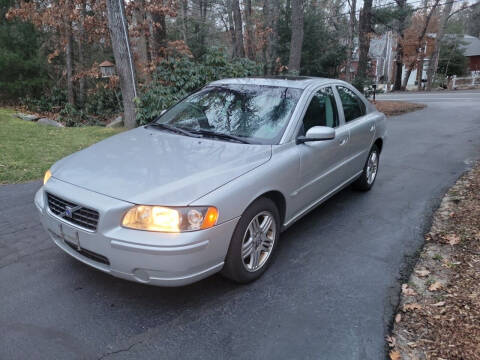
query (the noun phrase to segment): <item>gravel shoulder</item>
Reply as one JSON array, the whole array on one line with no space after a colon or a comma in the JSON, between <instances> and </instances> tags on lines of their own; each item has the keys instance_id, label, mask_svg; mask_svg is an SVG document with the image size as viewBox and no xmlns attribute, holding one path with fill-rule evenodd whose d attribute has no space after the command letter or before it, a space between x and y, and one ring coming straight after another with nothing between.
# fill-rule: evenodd
<instances>
[{"instance_id":1,"label":"gravel shoulder","mask_svg":"<svg viewBox=\"0 0 480 360\"><path fill-rule=\"evenodd\" d=\"M462 176L446 194L434 216L431 229L425 236L426 241L417 263L407 283L402 285L402 293L398 311L395 316L393 331L386 339L391 348L390 359L480 359L480 162L473 169Z\"/></svg>"}]
</instances>

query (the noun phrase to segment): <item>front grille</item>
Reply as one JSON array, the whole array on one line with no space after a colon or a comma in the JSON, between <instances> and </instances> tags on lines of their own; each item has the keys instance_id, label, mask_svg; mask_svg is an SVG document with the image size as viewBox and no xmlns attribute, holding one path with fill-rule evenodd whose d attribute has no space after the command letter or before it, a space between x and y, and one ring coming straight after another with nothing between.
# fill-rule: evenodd
<instances>
[{"instance_id":1,"label":"front grille","mask_svg":"<svg viewBox=\"0 0 480 360\"><path fill-rule=\"evenodd\" d=\"M84 228L94 231L97 229L99 214L97 211L88 208L82 207L77 210L71 212L71 217L67 216L66 213L67 207L70 209L75 209L78 205L60 198L49 193L47 193L47 196L49 208L52 213L60 217L66 221Z\"/></svg>"},{"instance_id":2,"label":"front grille","mask_svg":"<svg viewBox=\"0 0 480 360\"><path fill-rule=\"evenodd\" d=\"M94 261L102 263L106 265L110 265L109 259L104 256L83 248L79 250L75 245L67 241L64 242L72 249L78 253Z\"/></svg>"}]
</instances>

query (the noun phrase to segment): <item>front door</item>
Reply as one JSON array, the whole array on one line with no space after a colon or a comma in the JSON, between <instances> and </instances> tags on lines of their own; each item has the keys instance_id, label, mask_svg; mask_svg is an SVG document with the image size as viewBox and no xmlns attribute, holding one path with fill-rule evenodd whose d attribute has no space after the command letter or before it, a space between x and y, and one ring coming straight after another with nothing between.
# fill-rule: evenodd
<instances>
[{"instance_id":1,"label":"front door","mask_svg":"<svg viewBox=\"0 0 480 360\"><path fill-rule=\"evenodd\" d=\"M302 124L298 136L303 135L313 126L328 126L334 128L336 132L335 139L330 140L306 142L297 146L300 158L300 188L296 191L298 211L314 203L340 185L345 179L343 173L342 163L347 155L347 149L349 141L349 130L344 126L340 126L339 115L333 91L331 87L326 87L317 91L312 98L304 116Z\"/></svg>"}]
</instances>

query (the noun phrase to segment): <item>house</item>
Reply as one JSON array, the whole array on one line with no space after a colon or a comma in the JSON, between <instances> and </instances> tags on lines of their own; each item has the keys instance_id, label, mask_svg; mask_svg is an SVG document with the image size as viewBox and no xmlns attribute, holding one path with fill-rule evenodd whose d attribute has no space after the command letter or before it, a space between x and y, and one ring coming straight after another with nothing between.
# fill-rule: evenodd
<instances>
[{"instance_id":1,"label":"house","mask_svg":"<svg viewBox=\"0 0 480 360\"><path fill-rule=\"evenodd\" d=\"M469 71L480 71L480 39L476 37L468 35L464 35L460 46L464 51L465 56L469 59Z\"/></svg>"},{"instance_id":2,"label":"house","mask_svg":"<svg viewBox=\"0 0 480 360\"><path fill-rule=\"evenodd\" d=\"M394 64L396 43L396 35L390 31L382 35L374 37L370 40L369 57L369 75L375 83L387 83L393 81L393 69L392 64ZM358 38L354 38L354 48L352 56L351 66L349 70L352 78L356 75L358 67L359 57ZM340 77L345 79L346 66L341 69Z\"/></svg>"},{"instance_id":3,"label":"house","mask_svg":"<svg viewBox=\"0 0 480 360\"><path fill-rule=\"evenodd\" d=\"M396 68L395 63L397 40L397 35L391 31L379 36L373 37L370 42L369 55L369 75L373 82L379 85L380 88L384 87L380 84L391 85L394 81ZM436 33L427 33L424 40L422 52L423 56L423 63L421 67L421 75L418 71L420 58L416 50L417 42L408 43L404 45L404 62L402 76L405 77L408 67L408 61L415 61L416 63L410 74L407 84L407 89L413 89L417 87L419 82L426 81L428 68L436 45ZM467 35L460 36L446 33L445 38L451 37L459 40L459 47L463 48L465 56L469 59L469 70L478 72L480 69L480 39L473 36ZM358 39L355 39L355 44L350 71L353 77L357 74L359 52L358 47ZM342 67L340 77L345 79L345 67Z\"/></svg>"}]
</instances>

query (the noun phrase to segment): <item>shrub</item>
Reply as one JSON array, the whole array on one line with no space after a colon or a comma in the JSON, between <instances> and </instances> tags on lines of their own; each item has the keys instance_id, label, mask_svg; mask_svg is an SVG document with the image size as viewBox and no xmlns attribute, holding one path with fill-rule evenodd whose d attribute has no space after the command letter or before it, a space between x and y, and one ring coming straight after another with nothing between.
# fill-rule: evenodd
<instances>
[{"instance_id":1,"label":"shrub","mask_svg":"<svg viewBox=\"0 0 480 360\"><path fill-rule=\"evenodd\" d=\"M53 112L65 106L67 102L67 95L65 90L58 87L53 87L50 91L50 93L42 96L38 98L26 97L21 100L22 104L32 111L37 112Z\"/></svg>"},{"instance_id":2,"label":"shrub","mask_svg":"<svg viewBox=\"0 0 480 360\"><path fill-rule=\"evenodd\" d=\"M239 59L229 60L224 52L218 49L211 50L202 57L201 62L196 62L187 57L175 58L166 59L159 64L153 75L152 81L147 87L143 89L142 93L137 100L137 123L144 124L149 122L160 115L161 111L171 106L192 92L210 82L218 79L230 77L245 77L261 74L263 66L248 59Z\"/></svg>"},{"instance_id":3,"label":"shrub","mask_svg":"<svg viewBox=\"0 0 480 360\"><path fill-rule=\"evenodd\" d=\"M97 116L103 120L108 119L118 113L122 111L121 100L121 92L107 87L101 86L97 86L95 90L89 93L86 99L84 106L84 111L88 114Z\"/></svg>"},{"instance_id":4,"label":"shrub","mask_svg":"<svg viewBox=\"0 0 480 360\"><path fill-rule=\"evenodd\" d=\"M87 114L84 110L79 110L67 102L64 107L60 111L58 120L64 123L68 127L75 127L87 125L101 125L101 124L98 118Z\"/></svg>"}]
</instances>

